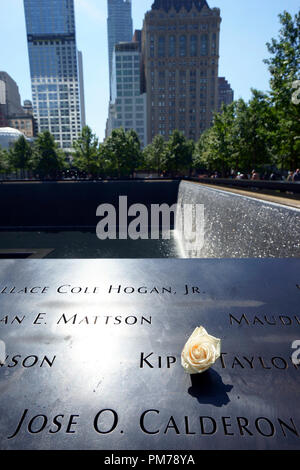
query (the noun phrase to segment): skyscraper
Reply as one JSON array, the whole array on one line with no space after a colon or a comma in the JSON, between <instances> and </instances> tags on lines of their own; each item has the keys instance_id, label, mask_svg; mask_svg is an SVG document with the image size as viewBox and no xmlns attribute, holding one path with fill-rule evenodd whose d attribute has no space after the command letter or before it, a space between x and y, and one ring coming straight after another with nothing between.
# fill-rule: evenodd
<instances>
[{"instance_id":1,"label":"skyscraper","mask_svg":"<svg viewBox=\"0 0 300 470\"><path fill-rule=\"evenodd\" d=\"M158 134L163 135L167 139L174 129L178 129L188 138L197 140L202 132L211 125L213 114L218 108L218 68L219 58L220 10L216 8L210 8L206 0L154 0L151 11L146 13L143 27L142 40L142 50L145 75L145 85L147 93L148 125L148 143Z\"/></svg>"},{"instance_id":2,"label":"skyscraper","mask_svg":"<svg viewBox=\"0 0 300 470\"><path fill-rule=\"evenodd\" d=\"M133 33L132 10L131 0L107 0L108 14L107 24L108 38L109 69L109 78L111 83L112 66L112 62L114 47L117 43L122 42L128 42L132 40Z\"/></svg>"},{"instance_id":3,"label":"skyscraper","mask_svg":"<svg viewBox=\"0 0 300 470\"><path fill-rule=\"evenodd\" d=\"M2 107L2 111L7 117L15 113L19 113L23 111L21 104L21 99L19 91L17 84L7 72L0 71L0 106Z\"/></svg>"},{"instance_id":4,"label":"skyscraper","mask_svg":"<svg viewBox=\"0 0 300 470\"><path fill-rule=\"evenodd\" d=\"M60 147L66 150L70 149L74 140L78 138L82 128L80 102L80 92L78 54L76 42L74 0L24 0L25 15L30 66L33 102L34 114L37 119L39 131L50 130Z\"/></svg>"},{"instance_id":5,"label":"skyscraper","mask_svg":"<svg viewBox=\"0 0 300 470\"><path fill-rule=\"evenodd\" d=\"M80 99L81 119L81 123L82 127L86 126L86 119L85 104L84 85L83 64L83 59L82 52L78 50L78 57L79 77L79 85Z\"/></svg>"},{"instance_id":6,"label":"skyscraper","mask_svg":"<svg viewBox=\"0 0 300 470\"><path fill-rule=\"evenodd\" d=\"M140 44L138 41L133 42L125 42L115 45L112 64L112 75L111 84L112 96L110 104L106 134L108 137L113 129L123 127L126 131L133 129L138 133L142 148L147 145L146 93L142 94L140 89L141 79L141 59Z\"/></svg>"},{"instance_id":7,"label":"skyscraper","mask_svg":"<svg viewBox=\"0 0 300 470\"><path fill-rule=\"evenodd\" d=\"M222 108L222 104L227 105L231 104L234 100L234 92L225 77L219 77L218 80L218 111L221 112Z\"/></svg>"},{"instance_id":8,"label":"skyscraper","mask_svg":"<svg viewBox=\"0 0 300 470\"><path fill-rule=\"evenodd\" d=\"M19 89L16 83L9 74L3 71L0 71L0 127L11 127L19 130L26 136L31 138L36 135L36 123L29 106L30 101L26 100L26 104L23 108L21 104L21 98L19 93Z\"/></svg>"}]
</instances>

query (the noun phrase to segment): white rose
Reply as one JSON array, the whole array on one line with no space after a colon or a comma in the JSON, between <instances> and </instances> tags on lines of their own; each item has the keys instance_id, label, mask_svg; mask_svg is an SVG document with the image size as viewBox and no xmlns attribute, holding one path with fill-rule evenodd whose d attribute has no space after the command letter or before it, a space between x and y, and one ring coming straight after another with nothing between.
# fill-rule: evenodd
<instances>
[{"instance_id":1,"label":"white rose","mask_svg":"<svg viewBox=\"0 0 300 470\"><path fill-rule=\"evenodd\" d=\"M207 332L203 327L197 327L188 340L183 349L181 356L181 363L186 372L190 374L195 374L204 372L212 366L220 356L221 340L210 335Z\"/></svg>"}]
</instances>

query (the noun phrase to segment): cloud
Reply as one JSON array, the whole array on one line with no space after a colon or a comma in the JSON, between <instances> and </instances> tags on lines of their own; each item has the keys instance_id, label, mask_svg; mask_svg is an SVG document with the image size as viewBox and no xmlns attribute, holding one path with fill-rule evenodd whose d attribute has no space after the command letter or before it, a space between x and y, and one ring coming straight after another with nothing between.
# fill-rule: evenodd
<instances>
[{"instance_id":1,"label":"cloud","mask_svg":"<svg viewBox=\"0 0 300 470\"><path fill-rule=\"evenodd\" d=\"M104 7L99 7L99 0L76 0L76 4L79 11L81 9L81 13L86 15L90 19L99 23L103 23L106 22L106 8Z\"/></svg>"}]
</instances>

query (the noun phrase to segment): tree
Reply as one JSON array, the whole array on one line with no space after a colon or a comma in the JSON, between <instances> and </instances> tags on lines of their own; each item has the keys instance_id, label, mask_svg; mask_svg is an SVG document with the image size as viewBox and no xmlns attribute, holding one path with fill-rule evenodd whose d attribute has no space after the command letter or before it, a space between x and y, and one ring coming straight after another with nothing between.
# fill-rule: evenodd
<instances>
[{"instance_id":1,"label":"tree","mask_svg":"<svg viewBox=\"0 0 300 470\"><path fill-rule=\"evenodd\" d=\"M133 176L134 171L140 169L141 169L143 161L141 146L140 142L139 137L136 131L132 129L130 129L126 134L127 143L129 156L127 164L130 172Z\"/></svg>"},{"instance_id":2,"label":"tree","mask_svg":"<svg viewBox=\"0 0 300 470\"><path fill-rule=\"evenodd\" d=\"M193 160L194 166L198 169L204 168L210 171L219 171L224 177L229 172L231 168L235 166L238 157L236 153L236 137L234 128L236 107L237 106L236 102L228 106L224 106L221 113L217 113L214 115L213 126L203 133L196 145Z\"/></svg>"},{"instance_id":3,"label":"tree","mask_svg":"<svg viewBox=\"0 0 300 470\"><path fill-rule=\"evenodd\" d=\"M1 148L1 145L0 148L0 173L6 173L9 169L9 165L8 152L4 149Z\"/></svg>"},{"instance_id":4,"label":"tree","mask_svg":"<svg viewBox=\"0 0 300 470\"><path fill-rule=\"evenodd\" d=\"M155 170L159 175L163 168L163 162L165 157L166 147L166 143L162 135L158 135L154 137L154 138L151 144L148 145L144 150L144 157L145 165L146 169L151 170Z\"/></svg>"},{"instance_id":5,"label":"tree","mask_svg":"<svg viewBox=\"0 0 300 470\"><path fill-rule=\"evenodd\" d=\"M24 171L30 169L31 161L33 153L32 146L23 135L14 143L13 147L9 153L9 161L11 169L15 171L20 170L21 172L21 176L24 177Z\"/></svg>"},{"instance_id":6,"label":"tree","mask_svg":"<svg viewBox=\"0 0 300 470\"><path fill-rule=\"evenodd\" d=\"M42 177L48 177L55 178L58 172L64 169L66 166L63 152L59 149L55 142L54 138L49 131L45 131L39 134L35 142L33 154L32 161L31 165L34 172L39 174Z\"/></svg>"},{"instance_id":7,"label":"tree","mask_svg":"<svg viewBox=\"0 0 300 470\"><path fill-rule=\"evenodd\" d=\"M278 147L278 155L279 159L285 160L289 166L295 168L299 165L300 143L300 105L293 102L293 96L295 91L293 87L295 82L300 79L300 12L297 13L294 18L285 10L279 17L282 27L280 30L278 39L272 39L270 43L266 43L271 57L264 62L269 66L271 77L270 83L272 100L275 107L278 121L276 136Z\"/></svg>"},{"instance_id":8,"label":"tree","mask_svg":"<svg viewBox=\"0 0 300 470\"><path fill-rule=\"evenodd\" d=\"M241 99L223 107L221 113L214 114L213 126L204 133L200 138L196 146L194 154L194 166L197 168L205 168L211 171L218 171L224 176L228 175L233 170L238 171L249 172L254 168L271 162L274 149L274 130L276 126L274 119L274 108L271 103L269 97L265 94L256 90L252 90L252 97L248 103Z\"/></svg>"},{"instance_id":9,"label":"tree","mask_svg":"<svg viewBox=\"0 0 300 470\"><path fill-rule=\"evenodd\" d=\"M173 174L187 169L190 171L192 164L193 146L190 141L187 141L184 135L177 130L174 130L167 143L166 144L165 152L162 160L163 168L167 171Z\"/></svg>"},{"instance_id":10,"label":"tree","mask_svg":"<svg viewBox=\"0 0 300 470\"><path fill-rule=\"evenodd\" d=\"M211 151L214 162L215 170L218 170L224 178L234 165L236 155L234 145L235 141L234 124L236 105L230 105L223 108L223 112L214 115L214 122L211 134L210 143Z\"/></svg>"},{"instance_id":11,"label":"tree","mask_svg":"<svg viewBox=\"0 0 300 470\"><path fill-rule=\"evenodd\" d=\"M97 138L95 134L93 134L91 129L89 126L85 126L82 130L80 137L75 141L73 145L74 151L74 156L73 165L81 171L85 171L90 174L96 174L100 172L101 168L101 163L99 147L99 143Z\"/></svg>"},{"instance_id":12,"label":"tree","mask_svg":"<svg viewBox=\"0 0 300 470\"><path fill-rule=\"evenodd\" d=\"M126 131L122 128L114 129L111 134L104 143L101 148L101 152L107 171L112 174L116 174L118 177L127 176L139 168L142 161L142 153L140 147L140 142L137 134L134 130Z\"/></svg>"},{"instance_id":13,"label":"tree","mask_svg":"<svg viewBox=\"0 0 300 470\"><path fill-rule=\"evenodd\" d=\"M274 118L272 107L269 97L265 93L252 89L252 97L247 104L242 100L238 101L236 106L235 119L233 126L233 134L236 138L232 147L237 158L234 168L237 170L249 171L266 164L271 163L272 131L274 124L273 120Z\"/></svg>"},{"instance_id":14,"label":"tree","mask_svg":"<svg viewBox=\"0 0 300 470\"><path fill-rule=\"evenodd\" d=\"M272 57L264 61L269 65L271 92L268 94L252 89L252 96L248 103L241 99L223 108L221 113L214 115L213 126L202 135L197 143L193 159L194 166L199 169L203 167L211 171L219 170L224 176L232 169L246 171L269 164L275 164L287 169L288 164L290 168L299 166L300 144L300 106L298 100L294 98L299 92L294 89L299 88L300 70L300 12L293 19L289 13L285 12L280 17L282 27L280 31L279 40L272 39L271 43L266 44Z\"/></svg>"},{"instance_id":15,"label":"tree","mask_svg":"<svg viewBox=\"0 0 300 470\"><path fill-rule=\"evenodd\" d=\"M201 135L195 146L195 149L193 155L193 168L194 168L199 171L200 170L210 170L210 164L208 156L209 154L208 152L210 136L211 130L209 129L205 131L204 131Z\"/></svg>"}]
</instances>

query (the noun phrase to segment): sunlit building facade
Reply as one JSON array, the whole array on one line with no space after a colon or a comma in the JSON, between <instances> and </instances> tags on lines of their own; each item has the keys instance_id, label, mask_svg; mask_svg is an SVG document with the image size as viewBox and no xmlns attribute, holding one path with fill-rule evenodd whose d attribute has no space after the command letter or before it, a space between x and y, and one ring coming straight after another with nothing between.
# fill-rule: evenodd
<instances>
[{"instance_id":1,"label":"sunlit building facade","mask_svg":"<svg viewBox=\"0 0 300 470\"><path fill-rule=\"evenodd\" d=\"M24 106L22 106L18 85L7 72L0 71L0 127L5 127L14 128L22 132L26 137L31 138L35 137L37 132L36 122L33 116L31 101L25 99Z\"/></svg>"},{"instance_id":2,"label":"sunlit building facade","mask_svg":"<svg viewBox=\"0 0 300 470\"><path fill-rule=\"evenodd\" d=\"M132 9L132 4L131 0L107 0L107 8L108 14L107 23L108 45L109 69L110 85L111 83L112 65L114 48L117 43L122 42L128 42L132 40L133 32Z\"/></svg>"},{"instance_id":3,"label":"sunlit building facade","mask_svg":"<svg viewBox=\"0 0 300 470\"><path fill-rule=\"evenodd\" d=\"M31 79L34 115L37 121L39 132L46 130L50 131L61 148L67 150L71 149L73 143L79 136L83 125L84 107L83 92L80 83L82 60L79 60L76 42L74 0L24 0Z\"/></svg>"},{"instance_id":4,"label":"sunlit building facade","mask_svg":"<svg viewBox=\"0 0 300 470\"><path fill-rule=\"evenodd\" d=\"M127 43L120 43L115 46L113 57L111 85L112 97L110 104L109 115L107 126L107 137L111 134L112 130L121 127L126 131L133 129L138 133L142 148L147 145L147 126L146 103L146 93L141 93L141 59L140 46L139 42L129 42Z\"/></svg>"},{"instance_id":5,"label":"sunlit building facade","mask_svg":"<svg viewBox=\"0 0 300 470\"><path fill-rule=\"evenodd\" d=\"M145 88L147 92L148 124L148 143L157 135L163 135L167 140L175 129L180 130L189 139L197 140L203 131L211 125L214 112L218 110L218 79L220 26L221 20L219 8L210 8L206 0L155 0L150 11L146 13L142 33L142 49L144 69Z\"/></svg>"}]
</instances>

